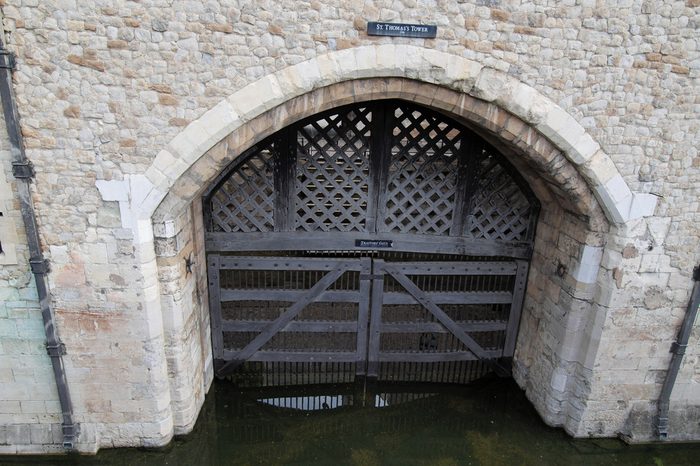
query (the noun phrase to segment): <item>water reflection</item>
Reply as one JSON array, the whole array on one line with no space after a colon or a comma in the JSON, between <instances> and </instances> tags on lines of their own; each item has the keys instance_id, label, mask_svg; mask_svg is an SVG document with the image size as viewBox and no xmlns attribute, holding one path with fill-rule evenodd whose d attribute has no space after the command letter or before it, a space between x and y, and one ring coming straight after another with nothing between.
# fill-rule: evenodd
<instances>
[{"instance_id":1,"label":"water reflection","mask_svg":"<svg viewBox=\"0 0 700 466\"><path fill-rule=\"evenodd\" d=\"M351 465L563 465L637 465L664 466L697 464L700 445L670 445L628 446L616 440L573 440L562 431L544 426L522 393L512 381L494 378L478 382L466 387L426 385L422 386L355 384L241 390L228 383L214 383L195 429L190 435L176 440L165 449L156 451L122 450L102 450L96 457L0 458L0 464L147 465L284 465L289 464L312 465L346 464Z\"/></svg>"},{"instance_id":2,"label":"water reflection","mask_svg":"<svg viewBox=\"0 0 700 466\"><path fill-rule=\"evenodd\" d=\"M410 391L404 390L424 390L417 385L395 384L372 385L362 382L349 384L322 385L315 388L324 394L309 394L297 396L289 396L297 392L313 391L314 387L267 387L263 389L244 390L240 392L241 396L255 399L259 403L280 408L301 411L314 411L353 407L358 399L361 407L384 408L438 395L438 392ZM392 386L399 391L385 391L384 389ZM259 398L255 396L261 391L267 395ZM435 389L436 385L428 385L427 389ZM274 396L275 392L280 396Z\"/></svg>"},{"instance_id":3,"label":"water reflection","mask_svg":"<svg viewBox=\"0 0 700 466\"><path fill-rule=\"evenodd\" d=\"M290 397L262 398L257 400L258 402L277 407L305 411L315 411L323 409L335 409L343 406L352 405L352 400L340 395L324 395L320 396Z\"/></svg>"}]
</instances>

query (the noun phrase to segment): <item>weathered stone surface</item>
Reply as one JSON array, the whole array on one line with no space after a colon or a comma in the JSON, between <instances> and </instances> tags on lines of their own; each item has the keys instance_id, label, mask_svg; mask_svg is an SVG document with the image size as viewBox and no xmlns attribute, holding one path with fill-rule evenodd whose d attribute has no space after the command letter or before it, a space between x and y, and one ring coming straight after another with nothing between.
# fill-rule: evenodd
<instances>
[{"instance_id":1,"label":"weathered stone surface","mask_svg":"<svg viewBox=\"0 0 700 466\"><path fill-rule=\"evenodd\" d=\"M81 2L21 0L1 3L8 48L18 55L14 81L27 153L38 171L32 187L43 245L54 266L51 273L52 299L67 348L77 415L83 427L79 449L92 452L102 446L159 445L191 428L212 376L208 313L196 290L207 290L199 190L261 134L280 123L365 96L413 99L454 114L497 138L543 201L516 357L515 376L544 418L576 435L627 435L636 440L649 439L650 411L668 360L667 347L677 330L691 289L690 270L699 262L700 134L696 110L700 68L694 0L649 8L649 2L583 2L567 14L549 1L519 1L489 7L478 1L429 3L404 0L381 6L376 2L257 2L255 11L242 12L242 1L213 1L196 8L184 0ZM18 444L11 451L53 451L61 411L49 383L52 374L41 336L41 321L10 169L7 135L1 132L0 241L5 252L0 259L0 362L33 369L21 380L0 378L0 433ZM367 37L364 31L368 20L412 21L428 17L440 27L436 40ZM698 393L686 388L674 393L671 423L697 426ZM179 258L192 251L197 266L188 278L166 260ZM695 387L698 365L687 364L681 374L678 387ZM687 348L689 361L696 361L700 348L696 340ZM698 431L677 429L679 439L698 438ZM44 425L21 409L46 412ZM153 229L150 214L171 226ZM169 245L156 257L155 243ZM384 82L350 81L367 77ZM124 382L115 385L113 369ZM583 253L595 249L596 261Z\"/></svg>"}]
</instances>

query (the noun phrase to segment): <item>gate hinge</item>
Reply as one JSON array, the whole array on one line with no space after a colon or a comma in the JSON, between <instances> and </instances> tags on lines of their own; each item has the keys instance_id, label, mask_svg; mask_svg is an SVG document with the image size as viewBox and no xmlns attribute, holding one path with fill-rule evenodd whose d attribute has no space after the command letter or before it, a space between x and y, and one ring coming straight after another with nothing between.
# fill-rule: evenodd
<instances>
[{"instance_id":1,"label":"gate hinge","mask_svg":"<svg viewBox=\"0 0 700 466\"><path fill-rule=\"evenodd\" d=\"M698 266L696 266L693 270L693 280L696 281L700 281L700 265Z\"/></svg>"},{"instance_id":2,"label":"gate hinge","mask_svg":"<svg viewBox=\"0 0 700 466\"><path fill-rule=\"evenodd\" d=\"M32 163L28 161L24 161L20 162L12 162L12 172L14 177L18 179L24 179L33 178L35 174Z\"/></svg>"},{"instance_id":3,"label":"gate hinge","mask_svg":"<svg viewBox=\"0 0 700 466\"><path fill-rule=\"evenodd\" d=\"M29 263L32 271L35 275L38 274L46 274L50 271L50 267L48 259L30 259Z\"/></svg>"},{"instance_id":4,"label":"gate hinge","mask_svg":"<svg viewBox=\"0 0 700 466\"><path fill-rule=\"evenodd\" d=\"M51 357L56 357L66 355L66 348L64 343L59 342L52 345L47 343L46 346L47 354Z\"/></svg>"},{"instance_id":5,"label":"gate hinge","mask_svg":"<svg viewBox=\"0 0 700 466\"><path fill-rule=\"evenodd\" d=\"M680 344L677 342L673 342L671 346L670 352L675 354L678 355L684 355L687 347L687 344Z\"/></svg>"},{"instance_id":6,"label":"gate hinge","mask_svg":"<svg viewBox=\"0 0 700 466\"><path fill-rule=\"evenodd\" d=\"M16 61L13 53L4 49L0 49L0 68L5 69L14 70L16 65Z\"/></svg>"}]
</instances>

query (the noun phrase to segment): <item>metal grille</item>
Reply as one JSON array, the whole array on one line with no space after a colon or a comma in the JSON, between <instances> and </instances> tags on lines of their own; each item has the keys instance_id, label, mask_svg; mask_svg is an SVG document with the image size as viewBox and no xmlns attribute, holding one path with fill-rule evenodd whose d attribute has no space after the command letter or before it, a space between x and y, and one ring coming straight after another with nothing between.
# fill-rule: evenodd
<instances>
[{"instance_id":1,"label":"metal grille","mask_svg":"<svg viewBox=\"0 0 700 466\"><path fill-rule=\"evenodd\" d=\"M510 241L526 241L530 223L531 207L527 198L513 178L493 155L485 154L478 162L478 175L474 178L478 186L472 201L472 209L468 216L468 232L475 238Z\"/></svg>"},{"instance_id":2,"label":"metal grille","mask_svg":"<svg viewBox=\"0 0 700 466\"><path fill-rule=\"evenodd\" d=\"M371 115L369 108L357 108L344 113L335 113L311 122L300 128L297 134L297 178L295 198L296 229L307 231L364 231L367 212L369 164L369 146Z\"/></svg>"},{"instance_id":3,"label":"metal grille","mask_svg":"<svg viewBox=\"0 0 700 466\"><path fill-rule=\"evenodd\" d=\"M407 233L433 234L442 235L448 234L452 224L461 141L461 131L432 115L426 114L417 109L401 105L394 110L395 123L392 130L391 159L387 189L384 225L386 230Z\"/></svg>"},{"instance_id":4,"label":"metal grille","mask_svg":"<svg viewBox=\"0 0 700 466\"><path fill-rule=\"evenodd\" d=\"M255 152L235 169L228 178L211 197L210 201L212 230L222 232L241 232L272 231L274 227L273 213L275 192L273 181L273 169L276 153L273 141L268 145Z\"/></svg>"}]
</instances>

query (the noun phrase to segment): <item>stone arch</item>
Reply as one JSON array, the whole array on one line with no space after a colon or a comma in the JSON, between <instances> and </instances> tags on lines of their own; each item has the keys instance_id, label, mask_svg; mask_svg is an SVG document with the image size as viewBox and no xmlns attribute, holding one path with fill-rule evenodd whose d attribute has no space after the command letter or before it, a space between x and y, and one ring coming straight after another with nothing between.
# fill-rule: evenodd
<instances>
[{"instance_id":1,"label":"stone arch","mask_svg":"<svg viewBox=\"0 0 700 466\"><path fill-rule=\"evenodd\" d=\"M586 286L594 283L602 253L602 235L610 224L623 224L629 220L653 213L656 200L653 195L632 193L610 158L572 116L533 88L500 71L451 54L413 46L384 44L333 52L284 69L260 79L229 96L182 131L157 156L144 175L131 176L113 191L105 183L98 185L105 199L121 202L123 225L132 228L145 285L144 308L153 329L163 328L165 352L170 362L171 406L175 434L186 432L192 427L203 398L201 386L194 388L192 371L201 370L210 381L211 371L204 362L195 370L178 346L199 346L202 361L206 360L208 315L201 311L200 343L181 340L192 336L176 300L198 286L184 276L182 258L197 245L181 247L180 233L187 229L190 240L196 235L188 226L198 214L189 208L214 177L243 150L282 127L307 116L347 103L385 98L407 99L446 113L479 131L505 154L525 174L539 197L556 197L556 202L582 217L588 231L600 234L594 240L584 236L579 242L582 248L572 275L584 277ZM549 413L552 395L547 393L534 403L549 423L563 425L574 434L579 413ZM573 375L561 366L549 367L552 389L564 391ZM565 332L561 347L580 345L581 331ZM200 261L200 277L207 274ZM588 242L594 249L585 249Z\"/></svg>"},{"instance_id":2,"label":"stone arch","mask_svg":"<svg viewBox=\"0 0 700 466\"><path fill-rule=\"evenodd\" d=\"M304 105L287 105L277 112L280 126L329 107L353 101L384 97L401 96L464 117L486 127L500 127L506 113L513 121L513 128L521 123L527 126L529 132L522 141L526 146L529 138L540 135L561 153L563 161L537 161L544 172L566 166L578 172L595 197L610 223L617 224L651 214L655 206L655 197L648 194L632 193L610 158L576 120L559 106L530 86L505 73L470 60L440 51L407 45L382 44L332 52L289 67L267 76L239 90L191 123L158 154L139 185L139 193L132 193L131 201L138 218L162 217L155 209L172 212L172 207L186 205L197 192L203 175L209 174L204 166L219 167L216 158L207 156L208 150L228 135L237 131L241 140L253 140L251 129L264 130L260 116L283 103L303 96ZM393 78L409 78L422 84L409 88L404 80L399 84L368 85L366 78ZM351 90L337 84L360 79Z\"/></svg>"}]
</instances>

